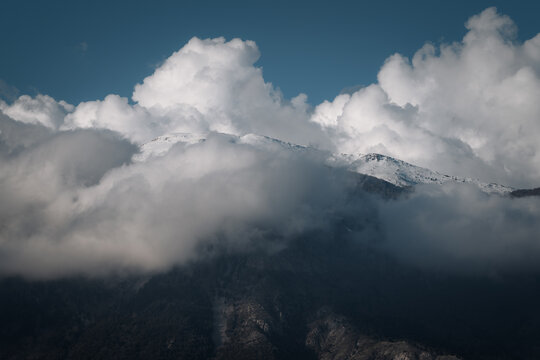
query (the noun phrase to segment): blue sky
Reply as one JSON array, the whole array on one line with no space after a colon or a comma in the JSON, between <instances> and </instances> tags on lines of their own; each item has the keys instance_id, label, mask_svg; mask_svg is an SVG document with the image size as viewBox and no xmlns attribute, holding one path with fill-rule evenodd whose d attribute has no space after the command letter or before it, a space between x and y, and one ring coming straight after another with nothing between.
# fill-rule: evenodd
<instances>
[{"instance_id":1,"label":"blue sky","mask_svg":"<svg viewBox=\"0 0 540 360\"><path fill-rule=\"evenodd\" d=\"M3 97L8 98L18 94L44 93L71 103L102 98L110 93L131 97L133 86L147 76L174 51L178 50L194 35L202 38L222 36L228 39L235 37L256 40L262 55L257 65L263 67L265 79L280 88L288 98L302 92L308 95L310 103L317 104L326 99L331 99L345 88L372 83L385 59L396 51L409 57L427 41L438 43L459 40L465 33L464 22L471 16L490 6L496 6L501 13L509 15L519 26L519 39L530 39L536 32L537 16L540 12L540 1L342 1L324 2L302 1L291 2L283 1L125 1L31 1L3 0L0 6L0 75Z\"/></svg>"}]
</instances>

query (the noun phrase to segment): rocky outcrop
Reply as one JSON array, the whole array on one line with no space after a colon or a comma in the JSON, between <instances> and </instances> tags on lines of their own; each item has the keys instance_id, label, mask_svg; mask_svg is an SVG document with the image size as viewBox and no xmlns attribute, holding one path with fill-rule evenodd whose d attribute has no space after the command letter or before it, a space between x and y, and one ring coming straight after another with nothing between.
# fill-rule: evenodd
<instances>
[{"instance_id":1,"label":"rocky outcrop","mask_svg":"<svg viewBox=\"0 0 540 360\"><path fill-rule=\"evenodd\" d=\"M454 356L437 355L435 352L422 349L405 341L383 341L361 334L345 317L336 315L331 311L327 309L318 311L316 319L310 323L308 327L309 331L306 338L306 346L313 350L319 360L341 360L345 359L350 360L459 360Z\"/></svg>"}]
</instances>

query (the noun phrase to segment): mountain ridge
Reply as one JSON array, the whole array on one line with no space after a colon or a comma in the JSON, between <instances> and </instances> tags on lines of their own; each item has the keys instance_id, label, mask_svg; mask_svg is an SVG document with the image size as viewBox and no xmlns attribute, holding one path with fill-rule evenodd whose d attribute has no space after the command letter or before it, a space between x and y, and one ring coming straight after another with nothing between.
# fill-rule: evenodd
<instances>
[{"instance_id":1,"label":"mountain ridge","mask_svg":"<svg viewBox=\"0 0 540 360\"><path fill-rule=\"evenodd\" d=\"M271 137L254 134L247 134L242 136L228 135L239 144L246 144L261 148L276 146L291 151L314 151L329 154L326 161L329 166L344 167L353 172L368 175L385 181L402 188L413 187L417 185L424 184L465 183L475 185L482 191L489 194L508 195L516 189L511 187L494 183L487 183L473 178L448 175L412 164L402 160L386 155L377 153L359 154L334 154L311 147L285 142ZM188 146L205 141L209 134L172 133L160 136L140 146L140 153L135 156L134 161L144 161L151 157L164 155L174 144L181 143Z\"/></svg>"}]
</instances>

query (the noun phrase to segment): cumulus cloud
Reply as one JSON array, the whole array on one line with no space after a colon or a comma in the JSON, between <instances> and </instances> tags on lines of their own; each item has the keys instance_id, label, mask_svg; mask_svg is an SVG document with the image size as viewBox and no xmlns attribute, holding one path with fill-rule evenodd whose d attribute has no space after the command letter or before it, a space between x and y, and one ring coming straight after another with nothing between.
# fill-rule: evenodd
<instances>
[{"instance_id":1,"label":"cumulus cloud","mask_svg":"<svg viewBox=\"0 0 540 360\"><path fill-rule=\"evenodd\" d=\"M132 98L142 106L161 115L165 115L184 126L188 126L190 130L194 123L199 126L198 130L215 131L239 135L250 133L257 133L297 143L305 144L324 140L318 129L307 121L308 113L307 97L302 93L291 100L285 100L280 92L264 81L262 74L262 69L254 66L260 55L256 44L252 41L243 41L237 38L227 42L222 38L202 40L193 37L183 48L171 55L155 73L136 86ZM177 119L184 111L188 111L188 125L184 119Z\"/></svg>"},{"instance_id":2,"label":"cumulus cloud","mask_svg":"<svg viewBox=\"0 0 540 360\"><path fill-rule=\"evenodd\" d=\"M263 79L261 68L254 66L260 55L255 42L236 39L227 42L224 38L209 39L203 40L194 37L183 47L172 55L150 76L135 87L133 95L134 105L128 104L128 99L109 94L103 101L92 101L79 104L73 112L67 116L64 128L97 127L120 132L136 142L144 143L159 135L173 132L196 133L218 132L239 135L255 133L296 143L326 146L330 143L319 127L308 121L310 108L305 94L301 94L290 100L284 99L281 93Z\"/></svg>"},{"instance_id":3,"label":"cumulus cloud","mask_svg":"<svg viewBox=\"0 0 540 360\"><path fill-rule=\"evenodd\" d=\"M522 44L516 40L516 27L509 17L498 14L495 8L490 8L471 18L466 24L468 31L462 41L437 47L429 43L418 50L411 60L397 54L388 58L378 74L379 82L350 95L340 95L332 102L325 102L317 107L312 120L329 128L334 134L339 149L344 152L378 152L447 173L502 182L512 186L534 186L540 183L540 144L537 140L540 133L540 105L537 100L540 95L540 34Z\"/></svg>"},{"instance_id":4,"label":"cumulus cloud","mask_svg":"<svg viewBox=\"0 0 540 360\"><path fill-rule=\"evenodd\" d=\"M0 111L13 119L26 123L35 124L40 124L47 127L55 129L59 127L62 123L66 114L73 110L73 106L63 101L58 102L50 96L40 94L33 98L27 95L22 95L15 101L9 105L5 102L0 100Z\"/></svg>"},{"instance_id":5,"label":"cumulus cloud","mask_svg":"<svg viewBox=\"0 0 540 360\"><path fill-rule=\"evenodd\" d=\"M131 140L139 143L143 143L150 140L154 137L160 135L166 130L147 110L140 106L136 105L133 106L128 103L128 99L115 95L108 95L103 100L99 100L80 103L74 110L63 119L62 130L75 129L81 128L86 129L106 129L117 132Z\"/></svg>"},{"instance_id":6,"label":"cumulus cloud","mask_svg":"<svg viewBox=\"0 0 540 360\"><path fill-rule=\"evenodd\" d=\"M290 238L308 231L328 229L333 215L346 201L350 183L340 172L326 167L318 152L293 152L281 145L255 146L239 138L220 134L211 134L206 141L190 145L178 143L164 155L142 162L127 164L133 151L132 145L107 133L90 130L79 130L54 134L46 141L21 153L3 164L1 200L2 204L0 235L0 272L45 278L73 274L106 274L125 271L158 271L206 255L224 251L245 251L258 248L269 250L282 248Z\"/></svg>"},{"instance_id":7,"label":"cumulus cloud","mask_svg":"<svg viewBox=\"0 0 540 360\"><path fill-rule=\"evenodd\" d=\"M13 120L1 112L0 113L0 158L8 158L46 138L53 133L53 130L47 127L41 125L29 124Z\"/></svg>"},{"instance_id":8,"label":"cumulus cloud","mask_svg":"<svg viewBox=\"0 0 540 360\"><path fill-rule=\"evenodd\" d=\"M446 268L475 269L475 262L485 269L536 269L529 260L537 251L540 216L536 200L491 197L465 186L419 187L413 195L397 201L380 202L358 194L354 178L342 165L329 166L328 158L336 151L351 154L378 152L452 175L469 176L513 186L538 185L540 177L540 102L540 35L522 43L516 41L516 27L510 19L489 8L466 23L468 32L462 41L437 47L427 44L410 60L398 54L389 57L379 72L378 83L350 91L312 108L303 93L289 100L262 77L262 68L255 66L260 54L254 41L193 38L133 89L132 101L114 94L74 106L42 94L35 97L24 95L10 103L0 102L0 273L46 278L76 274L100 275L128 271L160 271L211 254L232 251L277 250L305 232L319 232L330 239L337 234L364 237L367 224L381 237L380 247L406 261L431 266L447 264ZM159 147L158 152L140 155L156 139L177 139ZM178 133L198 134L182 137Z\"/></svg>"}]
</instances>

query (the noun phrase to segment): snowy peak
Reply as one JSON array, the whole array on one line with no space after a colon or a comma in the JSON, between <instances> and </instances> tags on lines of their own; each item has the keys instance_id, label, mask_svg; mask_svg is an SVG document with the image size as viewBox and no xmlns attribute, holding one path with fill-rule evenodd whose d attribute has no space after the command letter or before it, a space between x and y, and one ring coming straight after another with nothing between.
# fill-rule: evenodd
<instances>
[{"instance_id":1,"label":"snowy peak","mask_svg":"<svg viewBox=\"0 0 540 360\"><path fill-rule=\"evenodd\" d=\"M420 167L392 157L376 153L367 154L332 154L327 161L328 166L344 167L354 172L372 176L388 182L400 187L409 187L421 184L442 184L450 182L475 184L485 193L506 195L511 193L514 189L503 185L482 182L476 179L453 176L440 173L426 168ZM145 161L150 158L164 155L174 144L181 143L188 145L196 144L207 140L208 134L174 133L158 137L140 147L140 153L135 156L134 161ZM255 147L265 149L278 148L290 151L320 150L282 141L271 137L254 134L247 134L242 136L231 136L234 142L240 144L248 144Z\"/></svg>"},{"instance_id":2,"label":"snowy peak","mask_svg":"<svg viewBox=\"0 0 540 360\"><path fill-rule=\"evenodd\" d=\"M172 146L178 143L183 143L187 145L190 145L205 141L207 134L183 133L172 133L157 137L139 147L140 152L134 157L134 161L139 162L146 161L149 157L161 156L168 152Z\"/></svg>"},{"instance_id":3,"label":"snowy peak","mask_svg":"<svg viewBox=\"0 0 540 360\"><path fill-rule=\"evenodd\" d=\"M441 184L452 180L459 181L457 177L453 177L436 172L428 169L413 165L404 161L380 154L370 153L371 154L362 155L357 159L350 163L350 168L357 172L373 176L387 181L401 187L413 186L418 184L433 183L437 183Z\"/></svg>"},{"instance_id":4,"label":"snowy peak","mask_svg":"<svg viewBox=\"0 0 540 360\"><path fill-rule=\"evenodd\" d=\"M276 146L281 147L279 148L295 151L308 149L307 147L300 145L287 142L277 139L266 136L254 134L247 134L239 137L238 141L239 143L252 145L257 147L268 148Z\"/></svg>"},{"instance_id":5,"label":"snowy peak","mask_svg":"<svg viewBox=\"0 0 540 360\"><path fill-rule=\"evenodd\" d=\"M349 163L349 167L352 171L376 177L401 187L406 187L421 184L442 184L450 182L474 184L486 193L509 194L513 189L509 187L492 183L485 183L475 179L447 175L428 169L413 165L404 161L380 154L370 153L371 154L362 155L355 159L349 155L342 155Z\"/></svg>"},{"instance_id":6,"label":"snowy peak","mask_svg":"<svg viewBox=\"0 0 540 360\"><path fill-rule=\"evenodd\" d=\"M158 157L166 154L173 145L180 143L187 145L191 145L203 142L208 138L209 134L205 133L194 134L192 133L171 133L157 137L139 147L140 152L134 157L134 161L140 162L145 161L151 157ZM294 151L305 150L308 149L303 146L279 140L271 137L254 134L248 134L241 136L237 136L226 134L226 136L230 136L232 141L239 144L247 144L259 148L266 149L277 148Z\"/></svg>"}]
</instances>

